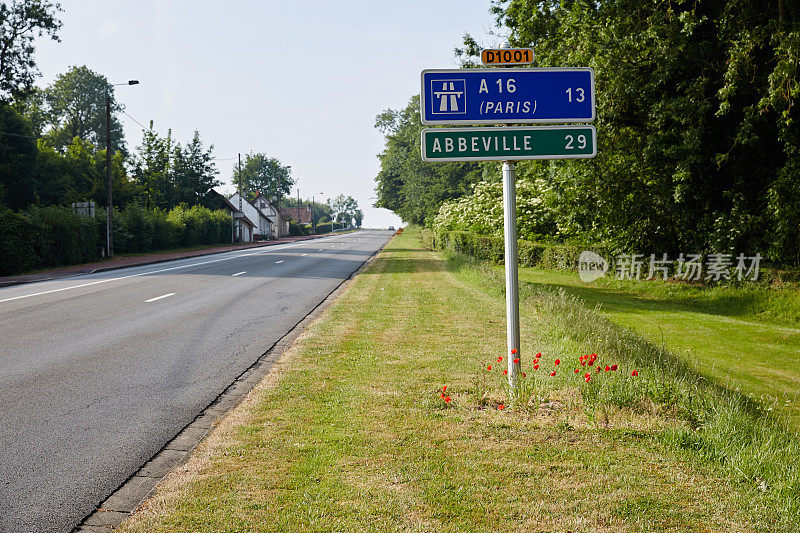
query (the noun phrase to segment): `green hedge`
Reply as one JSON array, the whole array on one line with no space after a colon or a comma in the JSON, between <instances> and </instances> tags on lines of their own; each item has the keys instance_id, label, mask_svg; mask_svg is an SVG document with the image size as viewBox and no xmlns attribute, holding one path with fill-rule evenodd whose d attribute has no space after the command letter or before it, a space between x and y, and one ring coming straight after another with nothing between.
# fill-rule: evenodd
<instances>
[{"instance_id":1,"label":"green hedge","mask_svg":"<svg viewBox=\"0 0 800 533\"><path fill-rule=\"evenodd\" d=\"M500 264L504 262L504 238L495 236L483 235L462 231L455 231L436 233L429 230L423 230L422 235L423 246L429 249L449 250L471 256L481 260ZM535 266L552 269L577 270L579 254L585 250L591 250L605 257L611 257L614 253L609 247L572 244L545 244L522 240L518 240L518 248L519 264L523 266Z\"/></svg>"},{"instance_id":2,"label":"green hedge","mask_svg":"<svg viewBox=\"0 0 800 533\"><path fill-rule=\"evenodd\" d=\"M0 244L4 251L0 260L0 275L8 275L40 268L84 263L100 259L106 244L106 210L97 208L95 219L75 214L71 208L52 206L48 207L32 207L25 211L15 213L6 209L0 210ZM120 211L114 210L114 253L141 253L170 248L231 243L232 225L230 215L223 210L213 211L201 206L179 206L169 211L149 210L133 203Z\"/></svg>"}]
</instances>

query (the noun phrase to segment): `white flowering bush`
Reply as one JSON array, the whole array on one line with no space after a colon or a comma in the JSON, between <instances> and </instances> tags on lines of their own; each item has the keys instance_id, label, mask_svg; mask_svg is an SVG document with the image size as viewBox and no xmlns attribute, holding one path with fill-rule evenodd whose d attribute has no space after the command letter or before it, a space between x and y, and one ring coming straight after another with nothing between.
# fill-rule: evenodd
<instances>
[{"instance_id":1,"label":"white flowering bush","mask_svg":"<svg viewBox=\"0 0 800 533\"><path fill-rule=\"evenodd\" d=\"M433 221L433 229L438 233L448 231L468 231L480 234L503 236L503 203L502 182L479 182L473 186L472 193L442 205ZM542 200L542 193L545 186L544 181L530 176L525 176L517 179L517 213L518 235L524 239L537 240L545 235L554 235L557 229L552 216Z\"/></svg>"}]
</instances>

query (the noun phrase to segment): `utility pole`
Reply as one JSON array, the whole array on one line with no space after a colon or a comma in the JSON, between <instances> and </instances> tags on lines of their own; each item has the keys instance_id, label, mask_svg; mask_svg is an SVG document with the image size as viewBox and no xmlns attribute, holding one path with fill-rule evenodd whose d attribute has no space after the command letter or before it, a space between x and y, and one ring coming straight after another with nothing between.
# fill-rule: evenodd
<instances>
[{"instance_id":1,"label":"utility pole","mask_svg":"<svg viewBox=\"0 0 800 533\"><path fill-rule=\"evenodd\" d=\"M111 101L107 86L132 85L140 84L138 80L130 80L125 83L107 85L105 89L106 123L106 169L107 191L107 258L113 258L113 202L112 183L110 167L111 159L111 141L110 137L111 121Z\"/></svg>"},{"instance_id":2,"label":"utility pole","mask_svg":"<svg viewBox=\"0 0 800 533\"><path fill-rule=\"evenodd\" d=\"M300 192L298 187L297 192L297 215L298 217L297 220L299 226L301 222L300 217Z\"/></svg>"},{"instance_id":3,"label":"utility pole","mask_svg":"<svg viewBox=\"0 0 800 533\"><path fill-rule=\"evenodd\" d=\"M238 157L238 186L239 204L240 218L243 214L242 209L243 208L242 197L242 176L241 159L241 155L239 152ZM242 220L243 219L239 218L238 227L238 238L239 242L242 242Z\"/></svg>"},{"instance_id":4,"label":"utility pole","mask_svg":"<svg viewBox=\"0 0 800 533\"><path fill-rule=\"evenodd\" d=\"M111 120L110 97L106 88L105 100L106 112L106 169L107 191L107 258L113 258L113 203L112 182L110 169L111 157L110 122Z\"/></svg>"}]
</instances>

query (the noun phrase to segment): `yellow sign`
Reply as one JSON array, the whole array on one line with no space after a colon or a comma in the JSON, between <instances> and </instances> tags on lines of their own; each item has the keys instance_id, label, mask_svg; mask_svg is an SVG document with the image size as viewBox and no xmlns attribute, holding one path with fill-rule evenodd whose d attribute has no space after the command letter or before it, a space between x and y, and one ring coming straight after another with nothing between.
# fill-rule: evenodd
<instances>
[{"instance_id":1,"label":"yellow sign","mask_svg":"<svg viewBox=\"0 0 800 533\"><path fill-rule=\"evenodd\" d=\"M481 52L481 60L483 64L488 66L497 65L516 65L531 64L534 59L534 53L532 49L526 48L520 48L516 49L486 49Z\"/></svg>"}]
</instances>

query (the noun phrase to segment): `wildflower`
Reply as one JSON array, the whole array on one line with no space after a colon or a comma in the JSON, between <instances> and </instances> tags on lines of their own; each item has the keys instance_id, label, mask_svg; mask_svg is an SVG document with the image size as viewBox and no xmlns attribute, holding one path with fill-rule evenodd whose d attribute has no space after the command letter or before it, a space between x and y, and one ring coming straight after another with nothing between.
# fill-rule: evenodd
<instances>
[{"instance_id":1,"label":"wildflower","mask_svg":"<svg viewBox=\"0 0 800 533\"><path fill-rule=\"evenodd\" d=\"M497 407L498 410L502 410L506 408L505 407L503 404L499 404Z\"/></svg>"},{"instance_id":2,"label":"wildflower","mask_svg":"<svg viewBox=\"0 0 800 533\"><path fill-rule=\"evenodd\" d=\"M490 366L492 365L488 365L487 367L487 371L490 371L492 367Z\"/></svg>"},{"instance_id":3,"label":"wildflower","mask_svg":"<svg viewBox=\"0 0 800 533\"><path fill-rule=\"evenodd\" d=\"M579 373L579 369L577 367L574 371L574 373Z\"/></svg>"},{"instance_id":4,"label":"wildflower","mask_svg":"<svg viewBox=\"0 0 800 533\"><path fill-rule=\"evenodd\" d=\"M536 357L537 359L541 357L542 355L541 351L540 353L539 351L536 355Z\"/></svg>"},{"instance_id":5,"label":"wildflower","mask_svg":"<svg viewBox=\"0 0 800 533\"><path fill-rule=\"evenodd\" d=\"M556 375L556 371L553 371L549 374L554 377Z\"/></svg>"},{"instance_id":6,"label":"wildflower","mask_svg":"<svg viewBox=\"0 0 800 533\"><path fill-rule=\"evenodd\" d=\"M560 359L556 359L554 363L556 366L560 365L561 362Z\"/></svg>"},{"instance_id":7,"label":"wildflower","mask_svg":"<svg viewBox=\"0 0 800 533\"><path fill-rule=\"evenodd\" d=\"M524 372L522 374L524 379L526 377L526 373Z\"/></svg>"},{"instance_id":8,"label":"wildflower","mask_svg":"<svg viewBox=\"0 0 800 533\"><path fill-rule=\"evenodd\" d=\"M606 372L610 371L610 368L607 364L604 369Z\"/></svg>"},{"instance_id":9,"label":"wildflower","mask_svg":"<svg viewBox=\"0 0 800 533\"><path fill-rule=\"evenodd\" d=\"M539 366L540 365L536 364L532 367L536 370L538 370Z\"/></svg>"},{"instance_id":10,"label":"wildflower","mask_svg":"<svg viewBox=\"0 0 800 533\"><path fill-rule=\"evenodd\" d=\"M514 364L518 364L520 362L520 358L515 358L513 361Z\"/></svg>"},{"instance_id":11,"label":"wildflower","mask_svg":"<svg viewBox=\"0 0 800 533\"><path fill-rule=\"evenodd\" d=\"M442 391L445 392L447 390L448 386L446 385L442 387Z\"/></svg>"},{"instance_id":12,"label":"wildflower","mask_svg":"<svg viewBox=\"0 0 800 533\"><path fill-rule=\"evenodd\" d=\"M450 396L448 396L444 398L444 401L449 404L451 401L451 400Z\"/></svg>"},{"instance_id":13,"label":"wildflower","mask_svg":"<svg viewBox=\"0 0 800 533\"><path fill-rule=\"evenodd\" d=\"M590 378L591 380L591 375L588 371L584 376L584 378L588 381Z\"/></svg>"},{"instance_id":14,"label":"wildflower","mask_svg":"<svg viewBox=\"0 0 800 533\"><path fill-rule=\"evenodd\" d=\"M497 360L497 362L502 362L503 358L503 356L499 356Z\"/></svg>"},{"instance_id":15,"label":"wildflower","mask_svg":"<svg viewBox=\"0 0 800 533\"><path fill-rule=\"evenodd\" d=\"M639 374L637 370L633 370L631 373L631 376L635 376L634 377L639 375Z\"/></svg>"},{"instance_id":16,"label":"wildflower","mask_svg":"<svg viewBox=\"0 0 800 533\"><path fill-rule=\"evenodd\" d=\"M534 364L538 364L539 360L537 357L535 360L534 358Z\"/></svg>"},{"instance_id":17,"label":"wildflower","mask_svg":"<svg viewBox=\"0 0 800 533\"><path fill-rule=\"evenodd\" d=\"M505 369L503 371L503 375L507 375L508 371L509 370Z\"/></svg>"},{"instance_id":18,"label":"wildflower","mask_svg":"<svg viewBox=\"0 0 800 533\"><path fill-rule=\"evenodd\" d=\"M611 365L611 367L610 367L612 371L617 371L618 367L618 365L614 364L615 365Z\"/></svg>"},{"instance_id":19,"label":"wildflower","mask_svg":"<svg viewBox=\"0 0 800 533\"><path fill-rule=\"evenodd\" d=\"M511 350L511 354L515 354L517 353L517 349L515 348Z\"/></svg>"},{"instance_id":20,"label":"wildflower","mask_svg":"<svg viewBox=\"0 0 800 533\"><path fill-rule=\"evenodd\" d=\"M598 373L602 371L602 369L598 364L596 371L597 373L598 371Z\"/></svg>"}]
</instances>

